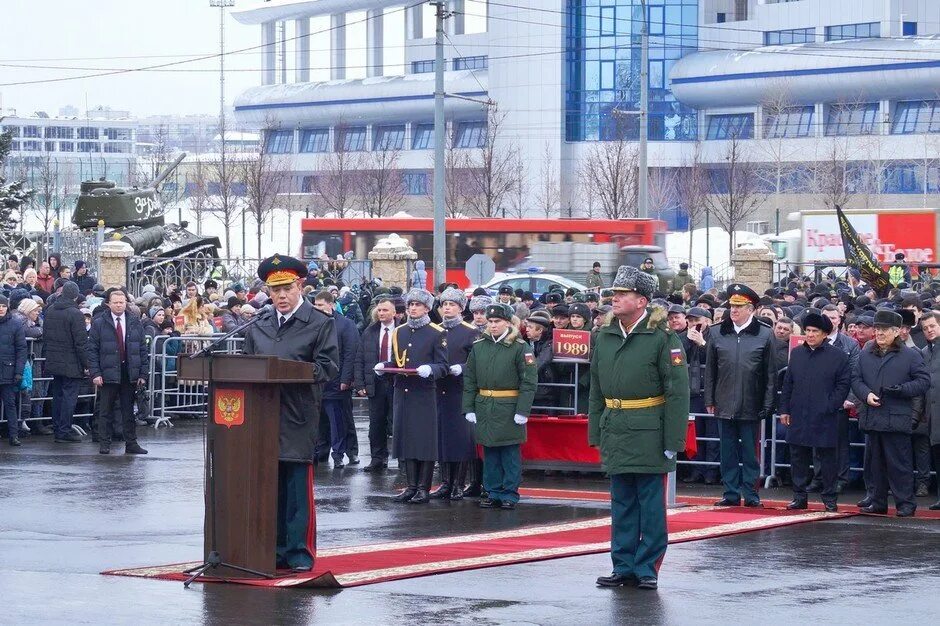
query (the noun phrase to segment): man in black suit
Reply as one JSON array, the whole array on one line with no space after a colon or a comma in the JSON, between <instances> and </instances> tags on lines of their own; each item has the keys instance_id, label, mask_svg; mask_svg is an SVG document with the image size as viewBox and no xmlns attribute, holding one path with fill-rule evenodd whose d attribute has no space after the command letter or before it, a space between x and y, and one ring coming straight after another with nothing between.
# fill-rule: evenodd
<instances>
[{"instance_id":1,"label":"man in black suit","mask_svg":"<svg viewBox=\"0 0 940 626\"><path fill-rule=\"evenodd\" d=\"M98 422L99 454L110 454L110 449L115 402L119 400L121 413L126 454L148 454L138 443L136 436L136 423L133 410L136 389L146 385L149 363L146 336L140 320L137 316L127 313L127 293L121 288L110 288L105 295L105 304L110 312L97 316L92 323L88 341L88 365L93 384L100 389L100 417Z\"/></svg>"},{"instance_id":2,"label":"man in black suit","mask_svg":"<svg viewBox=\"0 0 940 626\"><path fill-rule=\"evenodd\" d=\"M391 361L392 332L396 325L395 306L391 299L383 298L378 300L374 308L375 321L363 331L356 355L354 373L354 385L360 397L369 397L369 433L371 460L362 470L370 472L387 468L389 454L388 441L391 431L392 404L394 383L392 377L377 377L373 369L376 364Z\"/></svg>"}]
</instances>

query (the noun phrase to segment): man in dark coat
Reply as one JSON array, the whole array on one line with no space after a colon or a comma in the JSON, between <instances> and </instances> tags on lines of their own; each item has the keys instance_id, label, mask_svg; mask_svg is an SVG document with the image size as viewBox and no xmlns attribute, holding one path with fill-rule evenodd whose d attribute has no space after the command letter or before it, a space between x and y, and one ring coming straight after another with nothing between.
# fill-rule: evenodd
<instances>
[{"instance_id":1,"label":"man in dark coat","mask_svg":"<svg viewBox=\"0 0 940 626\"><path fill-rule=\"evenodd\" d=\"M463 387L463 370L474 342L481 334L476 327L462 320L462 312L466 304L466 298L462 290L451 287L442 292L439 297L444 338L446 343L449 374L438 381L437 413L438 419L439 459L441 468L442 482L439 488L430 494L431 498L458 500L462 498L468 463L477 458L472 426L465 419L462 405Z\"/></svg>"},{"instance_id":2,"label":"man in dark coat","mask_svg":"<svg viewBox=\"0 0 940 626\"><path fill-rule=\"evenodd\" d=\"M812 475L810 469L811 462L819 465L822 486L821 495L826 511L833 512L837 510L837 495L839 414L848 395L851 381L849 356L825 340L832 331L832 322L822 315L811 313L803 319L805 343L792 352L783 385L780 401L781 420L787 428L787 441L789 445L794 496L787 509L807 509L807 489Z\"/></svg>"},{"instance_id":3,"label":"man in dark coat","mask_svg":"<svg viewBox=\"0 0 940 626\"><path fill-rule=\"evenodd\" d=\"M354 375L354 363L359 341L359 336L355 323L338 313L335 308L335 298L331 291L324 290L317 293L314 299L314 307L331 318L334 325L339 358L337 374L328 382L324 388L320 422L320 447L325 457L327 447L332 449L334 468L342 468L347 446L348 422L351 418L346 409L351 399ZM317 457L322 454L318 451Z\"/></svg>"},{"instance_id":4,"label":"man in dark coat","mask_svg":"<svg viewBox=\"0 0 940 626\"><path fill-rule=\"evenodd\" d=\"M80 388L88 373L88 359L87 348L88 332L85 325L85 319L76 303L79 293L78 286L69 280L62 285L60 294L45 313L44 326L45 372L53 377L48 391L52 399L52 418L55 441L61 443L74 443L82 441L80 436L72 430L72 419L78 399Z\"/></svg>"},{"instance_id":5,"label":"man in dark coat","mask_svg":"<svg viewBox=\"0 0 940 626\"><path fill-rule=\"evenodd\" d=\"M875 340L866 345L861 352L852 384L853 392L863 403L859 411L859 427L869 435L866 444L866 478L869 497L866 505L861 507L862 512L883 514L887 512L887 493L889 486L894 496L898 517L914 516L916 508L911 440L911 435L914 418L913 401L927 392L930 384L930 375L924 363L921 353L902 344L899 337L902 320L900 315L890 310L878 310L874 316Z\"/></svg>"},{"instance_id":6,"label":"man in dark coat","mask_svg":"<svg viewBox=\"0 0 940 626\"><path fill-rule=\"evenodd\" d=\"M19 393L27 356L27 348L25 332L25 324L12 315L9 309L9 300L4 296L0 296L0 402L2 402L4 416L7 421L9 442L11 446L19 446L19 422L17 413L16 398Z\"/></svg>"},{"instance_id":7,"label":"man in dark coat","mask_svg":"<svg viewBox=\"0 0 940 626\"><path fill-rule=\"evenodd\" d=\"M774 353L773 332L754 316L754 310L760 297L746 285L732 284L726 288L730 314L717 328L712 330L707 348L704 397L707 412L719 418L722 480L726 488L723 497L715 506L738 506L743 496L745 506L756 507L762 506L755 487L760 471L756 450L760 421L770 416L774 405L777 368Z\"/></svg>"},{"instance_id":8,"label":"man in dark coat","mask_svg":"<svg viewBox=\"0 0 940 626\"><path fill-rule=\"evenodd\" d=\"M692 307L686 313L687 329L679 335L687 358L689 371L690 393L690 414L696 414L696 436L700 438L719 439L719 430L717 419L706 414L703 393L707 351L706 347L710 336L711 311L701 307ZM701 465L695 467L684 482L694 483L703 481L710 485L719 482L718 465ZM697 446L697 451L694 461L716 463L720 461L720 447L718 441L702 441Z\"/></svg>"},{"instance_id":9,"label":"man in dark coat","mask_svg":"<svg viewBox=\"0 0 940 626\"><path fill-rule=\"evenodd\" d=\"M134 416L134 402L136 390L145 386L149 373L149 360L147 336L138 316L127 312L127 295L123 288L111 288L106 293L104 306L109 312L96 317L92 323L88 340L88 367L92 383L100 389L99 404L99 417L97 425L100 454L110 454L115 406L119 401L122 418L122 427L126 454L148 454L138 443L136 436L136 420Z\"/></svg>"},{"instance_id":10,"label":"man in dark coat","mask_svg":"<svg viewBox=\"0 0 940 626\"><path fill-rule=\"evenodd\" d=\"M261 319L247 331L243 348L244 353L275 356L285 359L313 363L316 383L284 384L280 386L280 408L277 534L277 567L305 571L312 568L315 555L315 516L313 496L313 468L323 385L337 374L338 352L334 326L328 317L316 309L302 297L302 281L307 269L298 259L274 254L259 265L258 276L270 289L275 311Z\"/></svg>"},{"instance_id":11,"label":"man in dark coat","mask_svg":"<svg viewBox=\"0 0 940 626\"><path fill-rule=\"evenodd\" d=\"M396 326L395 313L395 305L390 299L382 297L378 299L373 309L373 316L376 320L364 330L359 342L354 367L354 385L359 396L368 398L369 408L369 423L370 463L362 469L367 472L379 471L387 467L389 454L388 439L392 429L391 424L393 405L394 379L377 375L373 368L379 363L392 362L391 335Z\"/></svg>"},{"instance_id":12,"label":"man in dark coat","mask_svg":"<svg viewBox=\"0 0 940 626\"><path fill-rule=\"evenodd\" d=\"M931 378L931 383L925 399L925 405L924 416L927 420L934 468L940 471L940 312L927 312L923 317L921 323L927 344L922 352ZM937 502L929 506L929 510L940 510L940 480L937 481L938 497Z\"/></svg>"},{"instance_id":13,"label":"man in dark coat","mask_svg":"<svg viewBox=\"0 0 940 626\"><path fill-rule=\"evenodd\" d=\"M86 296L91 294L96 282L95 277L89 274L85 261L79 260L75 262L73 275L71 279L78 287L81 294Z\"/></svg>"},{"instance_id":14,"label":"man in dark coat","mask_svg":"<svg viewBox=\"0 0 940 626\"><path fill-rule=\"evenodd\" d=\"M429 502L429 492L435 462L439 456L436 381L449 373L443 328L430 322L429 314L434 302L433 294L421 289L412 289L405 297L408 318L406 324L395 328L392 334L392 362L376 363L373 371L380 376L385 368L395 368L407 371L395 374L395 387L393 403L393 455L405 465L407 488L395 497L395 501L421 504Z\"/></svg>"}]
</instances>

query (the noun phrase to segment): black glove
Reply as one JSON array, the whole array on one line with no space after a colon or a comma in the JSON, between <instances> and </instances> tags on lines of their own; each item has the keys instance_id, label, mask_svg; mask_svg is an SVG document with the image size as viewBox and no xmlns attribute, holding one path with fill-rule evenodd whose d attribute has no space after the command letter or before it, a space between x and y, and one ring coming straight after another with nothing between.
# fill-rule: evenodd
<instances>
[{"instance_id":1,"label":"black glove","mask_svg":"<svg viewBox=\"0 0 940 626\"><path fill-rule=\"evenodd\" d=\"M892 386L883 388L881 395L886 396L900 396L901 385L894 385Z\"/></svg>"}]
</instances>

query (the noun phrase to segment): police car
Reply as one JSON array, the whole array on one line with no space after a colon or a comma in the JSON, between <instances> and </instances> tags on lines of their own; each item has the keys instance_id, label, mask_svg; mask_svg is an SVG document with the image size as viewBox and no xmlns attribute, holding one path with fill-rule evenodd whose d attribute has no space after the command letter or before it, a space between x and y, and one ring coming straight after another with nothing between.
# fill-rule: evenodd
<instances>
[{"instance_id":1,"label":"police car","mask_svg":"<svg viewBox=\"0 0 940 626\"><path fill-rule=\"evenodd\" d=\"M588 289L585 285L559 275L540 273L540 268L529 268L523 273L496 273L492 279L481 286L485 289L489 295L496 297L500 288L507 285L514 290L530 291L535 299L542 294L552 290L560 288L563 292L570 288L574 288L584 292ZM466 292L468 296L472 295L475 287L471 287Z\"/></svg>"}]
</instances>

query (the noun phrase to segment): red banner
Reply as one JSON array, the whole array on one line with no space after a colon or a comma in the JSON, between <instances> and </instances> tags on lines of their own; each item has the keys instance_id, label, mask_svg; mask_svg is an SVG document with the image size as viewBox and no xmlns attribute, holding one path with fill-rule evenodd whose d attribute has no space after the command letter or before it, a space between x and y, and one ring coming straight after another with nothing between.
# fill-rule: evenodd
<instances>
[{"instance_id":1,"label":"red banner","mask_svg":"<svg viewBox=\"0 0 940 626\"><path fill-rule=\"evenodd\" d=\"M553 355L553 360L559 361L578 362L590 363L591 335L590 331L558 329L553 330L553 341L552 345Z\"/></svg>"}]
</instances>

